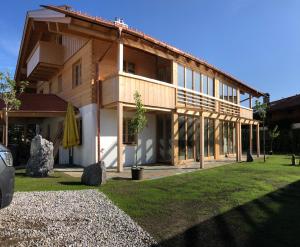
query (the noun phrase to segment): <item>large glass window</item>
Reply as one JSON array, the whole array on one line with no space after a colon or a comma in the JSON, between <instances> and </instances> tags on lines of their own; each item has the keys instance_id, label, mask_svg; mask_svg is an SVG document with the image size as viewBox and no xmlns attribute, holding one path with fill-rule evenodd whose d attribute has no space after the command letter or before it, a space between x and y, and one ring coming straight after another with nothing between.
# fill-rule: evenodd
<instances>
[{"instance_id":1,"label":"large glass window","mask_svg":"<svg viewBox=\"0 0 300 247\"><path fill-rule=\"evenodd\" d=\"M187 120L187 151L188 159L193 159L194 157L194 119L190 117L188 117Z\"/></svg>"},{"instance_id":2,"label":"large glass window","mask_svg":"<svg viewBox=\"0 0 300 247\"><path fill-rule=\"evenodd\" d=\"M213 78L209 77L208 78L208 95L213 96L214 96L214 83Z\"/></svg>"},{"instance_id":3,"label":"large glass window","mask_svg":"<svg viewBox=\"0 0 300 247\"><path fill-rule=\"evenodd\" d=\"M214 126L214 121L213 119L205 118L204 121L204 155L207 156L205 157L214 156L215 149L214 148L214 135L215 131Z\"/></svg>"},{"instance_id":4,"label":"large glass window","mask_svg":"<svg viewBox=\"0 0 300 247\"><path fill-rule=\"evenodd\" d=\"M177 76L178 82L178 86L183 87L185 86L184 79L184 67L178 64L177 71L178 75Z\"/></svg>"},{"instance_id":5,"label":"large glass window","mask_svg":"<svg viewBox=\"0 0 300 247\"><path fill-rule=\"evenodd\" d=\"M195 142L196 146L195 144L196 148L196 160L199 161L200 159L200 122L198 118L196 119L195 120L195 140L196 144Z\"/></svg>"},{"instance_id":6,"label":"large glass window","mask_svg":"<svg viewBox=\"0 0 300 247\"><path fill-rule=\"evenodd\" d=\"M187 68L186 69L186 88L191 89L192 91L193 87L193 83L192 70L191 70Z\"/></svg>"},{"instance_id":7,"label":"large glass window","mask_svg":"<svg viewBox=\"0 0 300 247\"><path fill-rule=\"evenodd\" d=\"M237 89L235 88L233 88L233 103L237 104Z\"/></svg>"},{"instance_id":8,"label":"large glass window","mask_svg":"<svg viewBox=\"0 0 300 247\"><path fill-rule=\"evenodd\" d=\"M228 86L228 101L232 102L233 101L232 88L233 87Z\"/></svg>"},{"instance_id":9,"label":"large glass window","mask_svg":"<svg viewBox=\"0 0 300 247\"><path fill-rule=\"evenodd\" d=\"M200 73L196 72L194 72L194 86L195 84L194 90L198 92L202 91L201 90L201 77Z\"/></svg>"},{"instance_id":10,"label":"large glass window","mask_svg":"<svg viewBox=\"0 0 300 247\"><path fill-rule=\"evenodd\" d=\"M183 116L179 116L178 120L179 122L179 159L181 160L185 160L186 158L186 134L185 121L185 117Z\"/></svg>"},{"instance_id":11,"label":"large glass window","mask_svg":"<svg viewBox=\"0 0 300 247\"><path fill-rule=\"evenodd\" d=\"M208 156L208 152L209 148L208 150L209 140L209 121L206 117L204 120L204 154L207 158Z\"/></svg>"},{"instance_id":12,"label":"large glass window","mask_svg":"<svg viewBox=\"0 0 300 247\"><path fill-rule=\"evenodd\" d=\"M223 83L221 82L219 82L219 98L222 99L223 99L224 95L223 94Z\"/></svg>"},{"instance_id":13,"label":"large glass window","mask_svg":"<svg viewBox=\"0 0 300 247\"><path fill-rule=\"evenodd\" d=\"M208 82L207 84L208 77L207 76L202 74L201 76L202 78L202 85L203 93L208 94Z\"/></svg>"},{"instance_id":14,"label":"large glass window","mask_svg":"<svg viewBox=\"0 0 300 247\"><path fill-rule=\"evenodd\" d=\"M220 154L223 155L231 154L235 153L235 125L233 122L221 121L220 122L220 130L219 128L220 136L219 142L220 146Z\"/></svg>"},{"instance_id":15,"label":"large glass window","mask_svg":"<svg viewBox=\"0 0 300 247\"><path fill-rule=\"evenodd\" d=\"M228 85L224 84L224 100L227 100L228 102Z\"/></svg>"},{"instance_id":16,"label":"large glass window","mask_svg":"<svg viewBox=\"0 0 300 247\"><path fill-rule=\"evenodd\" d=\"M224 132L223 123L224 125L223 121L220 121L219 124L219 143L220 149L219 147L220 153L220 155L224 155L224 141L223 130Z\"/></svg>"}]
</instances>

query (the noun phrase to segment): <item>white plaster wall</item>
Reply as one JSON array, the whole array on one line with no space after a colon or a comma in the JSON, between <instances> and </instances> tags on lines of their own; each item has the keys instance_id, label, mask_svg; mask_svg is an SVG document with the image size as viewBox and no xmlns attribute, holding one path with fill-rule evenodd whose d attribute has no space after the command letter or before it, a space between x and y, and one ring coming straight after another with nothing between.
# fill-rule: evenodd
<instances>
[{"instance_id":1,"label":"white plaster wall","mask_svg":"<svg viewBox=\"0 0 300 247\"><path fill-rule=\"evenodd\" d=\"M117 167L117 110L103 109L100 112L100 141L101 149L103 149L102 158L105 163L106 167ZM147 125L139 137L138 155L137 156L139 164L147 164L156 162L156 118L154 114L147 114L148 121ZM129 145L125 145L123 155L124 166L133 166L135 159L135 146ZM124 112L124 117L130 117L134 113Z\"/></svg>"},{"instance_id":2,"label":"white plaster wall","mask_svg":"<svg viewBox=\"0 0 300 247\"><path fill-rule=\"evenodd\" d=\"M97 135L97 105L95 104L89 104L89 105L79 108L82 119L82 144L79 146L74 148L74 163L83 166L87 166L96 162L96 157L97 157L96 153Z\"/></svg>"},{"instance_id":3,"label":"white plaster wall","mask_svg":"<svg viewBox=\"0 0 300 247\"><path fill-rule=\"evenodd\" d=\"M97 136L96 104L91 104L80 108L80 114L82 118L82 145L73 148L73 160L75 164L82 166L86 166L92 164L96 162L96 150ZM47 125L50 124L51 129L50 131L51 135L51 139L54 139L55 135L56 135L59 122L64 120L64 118L49 118L45 119L41 125L42 135L45 137L47 133ZM69 150L62 147L60 147L59 152L59 164L69 164Z\"/></svg>"}]
</instances>

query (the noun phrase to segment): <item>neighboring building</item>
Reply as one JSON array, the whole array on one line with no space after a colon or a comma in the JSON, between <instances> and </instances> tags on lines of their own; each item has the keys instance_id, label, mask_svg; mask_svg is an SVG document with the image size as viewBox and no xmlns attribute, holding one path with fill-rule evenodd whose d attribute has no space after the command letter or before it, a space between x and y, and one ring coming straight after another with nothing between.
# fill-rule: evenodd
<instances>
[{"instance_id":1,"label":"neighboring building","mask_svg":"<svg viewBox=\"0 0 300 247\"><path fill-rule=\"evenodd\" d=\"M79 110L78 119L82 141L79 147L74 148L74 162L85 166L103 159L107 167L116 167L120 170L134 163L134 152L137 138L129 134L128 123L134 112L134 92L138 90L147 109L148 124L140 136L138 151L138 159L140 163L168 162L175 165L191 161L199 161L203 167L204 160L219 159L234 155L241 161L241 125L258 126L260 122L253 120L252 97L261 97L262 93L202 60L129 27L120 20L113 22L90 16L72 10L68 7L44 6L43 10L31 11L27 14L15 77L16 81L25 80L30 81L30 87L26 90L41 97L34 102L38 105L45 99L52 107L47 116L38 110L31 113L19 111L20 114L14 113L12 121L18 125L39 124L42 134L58 144L60 139L63 121L62 113L56 107L59 98L71 103ZM59 163L68 163L68 152L59 147ZM59 96L49 101L48 94ZM250 141L253 135L251 130ZM24 139L28 140L25 133ZM259 144L257 153L259 156Z\"/></svg>"},{"instance_id":2,"label":"neighboring building","mask_svg":"<svg viewBox=\"0 0 300 247\"><path fill-rule=\"evenodd\" d=\"M280 136L275 140L274 151L285 153L300 153L300 95L295 95L290 97L284 98L270 103L269 108L268 117L268 121L269 129L275 127L273 126L278 125L280 132Z\"/></svg>"}]
</instances>

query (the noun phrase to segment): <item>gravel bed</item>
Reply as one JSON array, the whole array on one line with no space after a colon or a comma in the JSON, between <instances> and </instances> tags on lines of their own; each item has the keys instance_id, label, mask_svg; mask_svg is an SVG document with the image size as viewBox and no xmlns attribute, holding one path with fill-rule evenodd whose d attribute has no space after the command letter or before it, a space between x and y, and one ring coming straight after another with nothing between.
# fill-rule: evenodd
<instances>
[{"instance_id":1,"label":"gravel bed","mask_svg":"<svg viewBox=\"0 0 300 247\"><path fill-rule=\"evenodd\" d=\"M84 190L80 191L37 192L25 192L15 193L12 204L7 208L0 210L0 246L96 246L111 246L115 247L128 246L149 246L156 244L153 238L146 232L126 214L112 203L104 194L95 190Z\"/></svg>"}]
</instances>

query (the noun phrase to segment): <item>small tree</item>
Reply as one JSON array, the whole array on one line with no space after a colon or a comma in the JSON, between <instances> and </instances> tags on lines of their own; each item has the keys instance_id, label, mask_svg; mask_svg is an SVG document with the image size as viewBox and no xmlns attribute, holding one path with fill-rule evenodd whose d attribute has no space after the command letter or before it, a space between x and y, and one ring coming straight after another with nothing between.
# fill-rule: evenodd
<instances>
[{"instance_id":1,"label":"small tree","mask_svg":"<svg viewBox=\"0 0 300 247\"><path fill-rule=\"evenodd\" d=\"M276 125L273 129L269 131L270 143L270 150L271 148L270 152L273 152L273 142L280 134L280 132L278 128L278 125Z\"/></svg>"},{"instance_id":2,"label":"small tree","mask_svg":"<svg viewBox=\"0 0 300 247\"><path fill-rule=\"evenodd\" d=\"M147 119L145 113L146 113L146 109L145 109L141 99L141 96L137 90L134 94L134 98L136 107L135 115L134 116L131 120L129 124L129 130L131 134L136 136L137 140L137 144L135 150L135 167L137 167L137 158L138 142L139 138L138 137L146 125L147 123Z\"/></svg>"},{"instance_id":3,"label":"small tree","mask_svg":"<svg viewBox=\"0 0 300 247\"><path fill-rule=\"evenodd\" d=\"M262 103L257 100L256 99L254 109L257 114L258 114L261 119L263 123L263 146L264 158L264 162L266 161L265 152L265 122L267 111L267 105L266 103Z\"/></svg>"},{"instance_id":4,"label":"small tree","mask_svg":"<svg viewBox=\"0 0 300 247\"><path fill-rule=\"evenodd\" d=\"M27 86L28 82L24 81L22 81L18 83L13 79L12 78L9 72L4 73L0 71L0 99L3 100L5 107L4 106L5 124L5 146L9 145L8 144L8 112L12 110L18 110L21 104L21 101L16 97L20 94L23 93L26 86Z\"/></svg>"}]
</instances>

